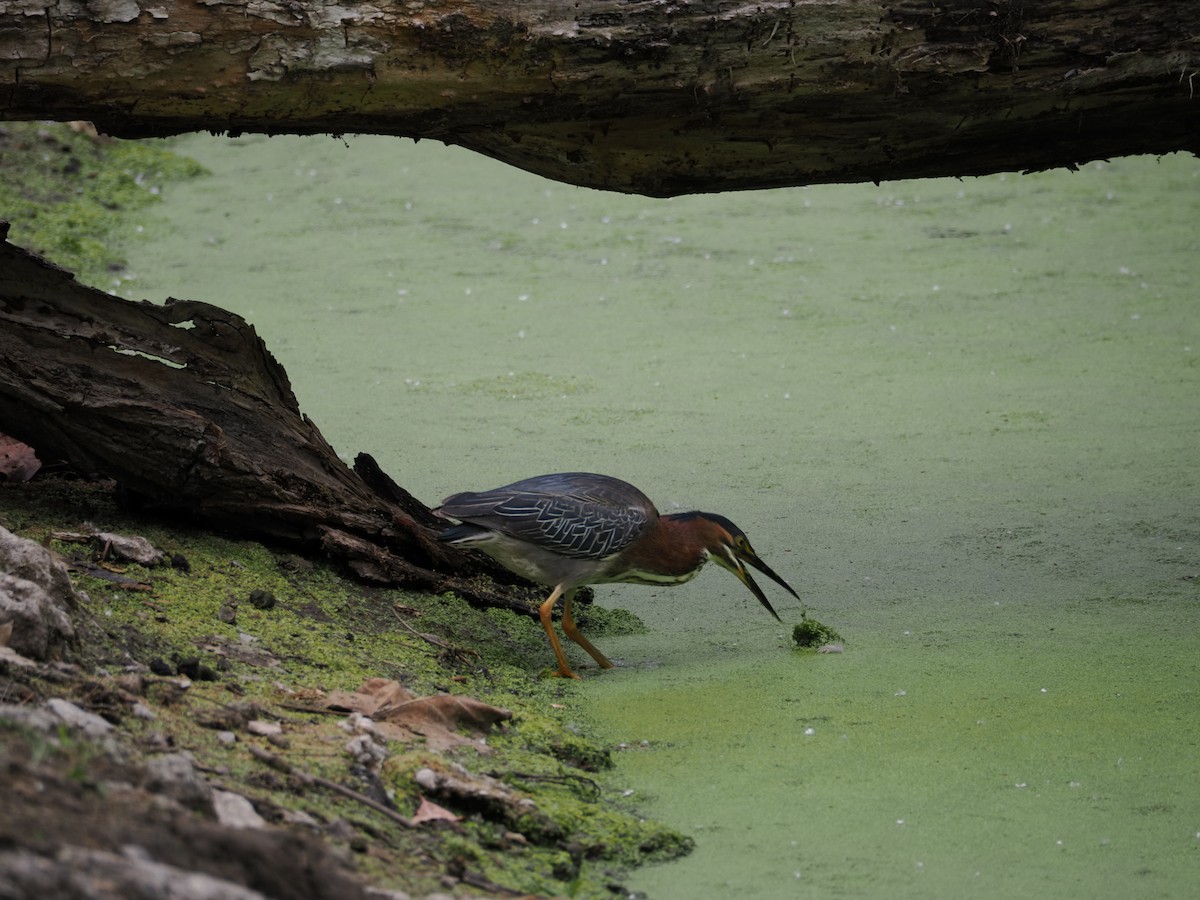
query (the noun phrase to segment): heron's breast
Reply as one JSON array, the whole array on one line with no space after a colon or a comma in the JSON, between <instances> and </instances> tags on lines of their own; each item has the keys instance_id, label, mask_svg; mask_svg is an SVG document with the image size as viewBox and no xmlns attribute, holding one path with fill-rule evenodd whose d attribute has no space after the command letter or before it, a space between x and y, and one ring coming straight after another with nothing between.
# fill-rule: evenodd
<instances>
[{"instance_id":1,"label":"heron's breast","mask_svg":"<svg viewBox=\"0 0 1200 900\"><path fill-rule=\"evenodd\" d=\"M470 546L483 552L490 556L510 571L534 582L549 586L563 585L566 590L586 584L599 583L606 580L603 575L608 559L592 560L567 557L497 532L490 532L487 536L471 541Z\"/></svg>"}]
</instances>

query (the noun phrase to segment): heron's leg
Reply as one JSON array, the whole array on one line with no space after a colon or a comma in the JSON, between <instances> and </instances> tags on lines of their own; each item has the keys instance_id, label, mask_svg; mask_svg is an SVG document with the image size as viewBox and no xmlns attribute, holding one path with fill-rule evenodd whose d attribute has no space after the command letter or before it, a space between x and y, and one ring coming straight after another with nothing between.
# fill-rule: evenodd
<instances>
[{"instance_id":1,"label":"heron's leg","mask_svg":"<svg viewBox=\"0 0 1200 900\"><path fill-rule=\"evenodd\" d=\"M588 641L580 632L575 623L571 610L571 605L575 595L575 589L567 592L564 601L564 610L562 618L563 631L576 643L582 647L597 663L602 668L610 668L614 665Z\"/></svg>"},{"instance_id":2,"label":"heron's leg","mask_svg":"<svg viewBox=\"0 0 1200 900\"><path fill-rule=\"evenodd\" d=\"M563 594L561 585L555 587L548 599L539 606L539 616L541 623L549 638L558 666L558 670L555 674L559 677L566 677L578 679L579 677L570 667L560 642L554 630L552 622L552 611L559 598Z\"/></svg>"}]
</instances>

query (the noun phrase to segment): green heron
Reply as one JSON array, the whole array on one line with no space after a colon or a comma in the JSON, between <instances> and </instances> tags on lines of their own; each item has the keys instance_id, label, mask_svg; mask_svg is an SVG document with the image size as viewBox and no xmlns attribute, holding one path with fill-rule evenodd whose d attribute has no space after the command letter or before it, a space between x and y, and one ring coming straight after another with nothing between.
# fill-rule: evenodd
<instances>
[{"instance_id":1,"label":"green heron","mask_svg":"<svg viewBox=\"0 0 1200 900\"><path fill-rule=\"evenodd\" d=\"M613 665L579 632L570 608L577 589L582 585L621 582L671 586L691 580L710 559L733 573L778 621L779 617L745 566L749 564L797 597L796 592L757 556L743 531L725 517L711 513L689 512L660 515L652 502L636 487L613 477L586 473L564 473L538 476L488 491L459 493L446 498L434 513L461 522L439 534L439 540L480 550L520 576L552 588L552 594L539 606L539 614L556 658L559 676L577 678L553 629L551 616L558 599L563 598L563 631L604 669Z\"/></svg>"}]
</instances>

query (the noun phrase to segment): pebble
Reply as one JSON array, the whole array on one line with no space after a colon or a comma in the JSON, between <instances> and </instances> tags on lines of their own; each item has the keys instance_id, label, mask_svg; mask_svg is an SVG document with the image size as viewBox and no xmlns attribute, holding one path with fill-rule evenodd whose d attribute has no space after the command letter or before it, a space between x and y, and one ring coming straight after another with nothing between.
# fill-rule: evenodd
<instances>
[{"instance_id":1,"label":"pebble","mask_svg":"<svg viewBox=\"0 0 1200 900\"><path fill-rule=\"evenodd\" d=\"M212 790L212 804L215 815L221 824L232 828L243 829L261 829L267 827L266 821L260 816L246 797L232 792L221 790Z\"/></svg>"},{"instance_id":2,"label":"pebble","mask_svg":"<svg viewBox=\"0 0 1200 900\"><path fill-rule=\"evenodd\" d=\"M260 589L254 589L249 595L249 602L256 608L262 610L268 610L274 608L276 604L276 598L273 593Z\"/></svg>"},{"instance_id":3,"label":"pebble","mask_svg":"<svg viewBox=\"0 0 1200 900\"><path fill-rule=\"evenodd\" d=\"M62 698L55 697L46 701L45 705L51 712L68 725L80 729L89 737L99 737L109 733L114 729L113 725L98 715L89 712Z\"/></svg>"},{"instance_id":4,"label":"pebble","mask_svg":"<svg viewBox=\"0 0 1200 900\"><path fill-rule=\"evenodd\" d=\"M197 809L210 805L212 789L202 775L196 768L192 755L186 751L182 751L152 758L145 763L147 789L170 797L190 808Z\"/></svg>"},{"instance_id":5,"label":"pebble","mask_svg":"<svg viewBox=\"0 0 1200 900\"><path fill-rule=\"evenodd\" d=\"M138 718L147 721L153 721L158 715L149 707L140 701L133 704L132 709L132 714Z\"/></svg>"}]
</instances>

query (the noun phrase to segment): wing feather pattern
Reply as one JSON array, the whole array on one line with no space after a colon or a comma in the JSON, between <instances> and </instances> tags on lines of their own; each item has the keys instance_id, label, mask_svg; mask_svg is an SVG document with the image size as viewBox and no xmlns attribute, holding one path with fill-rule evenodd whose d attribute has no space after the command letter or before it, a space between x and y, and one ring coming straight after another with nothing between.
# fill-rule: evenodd
<instances>
[{"instance_id":1,"label":"wing feather pattern","mask_svg":"<svg viewBox=\"0 0 1200 900\"><path fill-rule=\"evenodd\" d=\"M584 473L563 473L534 477L489 491L460 493L448 497L438 510L440 514L492 530L572 558L600 559L621 551L640 536L659 515L651 501L634 486L613 477Z\"/></svg>"}]
</instances>

